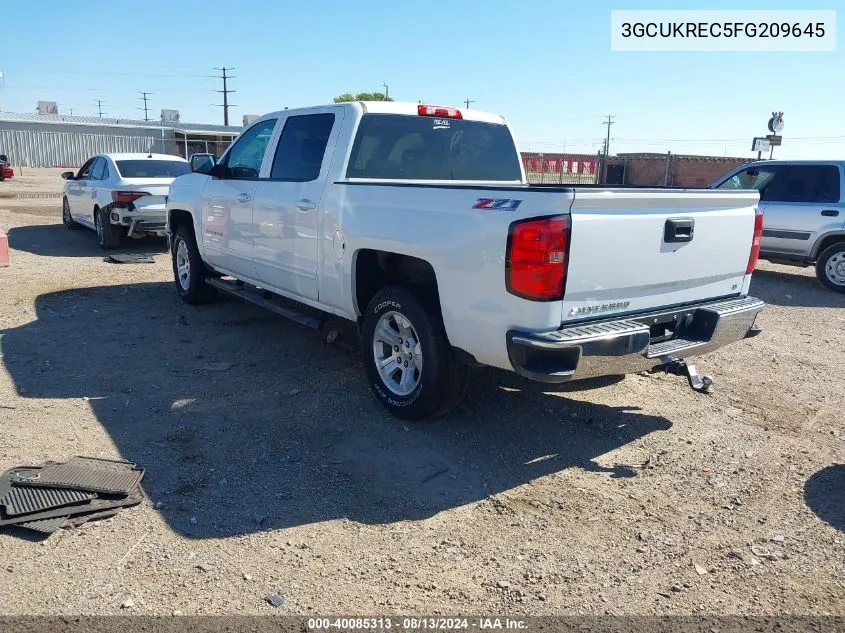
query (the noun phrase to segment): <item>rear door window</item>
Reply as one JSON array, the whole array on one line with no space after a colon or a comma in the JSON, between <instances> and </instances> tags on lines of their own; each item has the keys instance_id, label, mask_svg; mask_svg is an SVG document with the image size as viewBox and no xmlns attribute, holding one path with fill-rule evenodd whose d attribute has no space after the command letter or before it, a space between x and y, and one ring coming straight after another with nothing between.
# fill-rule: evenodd
<instances>
[{"instance_id":1,"label":"rear door window","mask_svg":"<svg viewBox=\"0 0 845 633\"><path fill-rule=\"evenodd\" d=\"M369 114L362 118L353 146L346 174L348 178L428 180L521 181L522 175L519 157L512 137L506 125L458 119L384 114Z\"/></svg>"},{"instance_id":2,"label":"rear door window","mask_svg":"<svg viewBox=\"0 0 845 633\"><path fill-rule=\"evenodd\" d=\"M316 180L319 176L328 141L336 115L329 113L288 117L276 149L270 177L274 180L305 182Z\"/></svg>"},{"instance_id":3,"label":"rear door window","mask_svg":"<svg viewBox=\"0 0 845 633\"><path fill-rule=\"evenodd\" d=\"M840 195L840 176L838 168L833 165L791 165L787 170L781 187L772 192L773 196L767 200L791 203L835 203L839 201Z\"/></svg>"},{"instance_id":4,"label":"rear door window","mask_svg":"<svg viewBox=\"0 0 845 633\"><path fill-rule=\"evenodd\" d=\"M91 179L99 181L104 179L104 174L106 162L103 158L97 158L93 167L91 171Z\"/></svg>"}]
</instances>

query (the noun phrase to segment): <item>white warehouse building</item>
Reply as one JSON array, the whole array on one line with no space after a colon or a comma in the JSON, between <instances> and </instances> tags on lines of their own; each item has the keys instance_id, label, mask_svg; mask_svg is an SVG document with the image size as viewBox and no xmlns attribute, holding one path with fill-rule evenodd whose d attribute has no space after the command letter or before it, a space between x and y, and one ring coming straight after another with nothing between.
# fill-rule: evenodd
<instances>
[{"instance_id":1,"label":"white warehouse building","mask_svg":"<svg viewBox=\"0 0 845 633\"><path fill-rule=\"evenodd\" d=\"M186 157L193 153L206 152L219 156L243 127L184 123L176 121L165 122L61 115L0 112L0 154L7 154L10 164L28 167L79 167L91 154L117 152L151 152L171 154Z\"/></svg>"}]
</instances>

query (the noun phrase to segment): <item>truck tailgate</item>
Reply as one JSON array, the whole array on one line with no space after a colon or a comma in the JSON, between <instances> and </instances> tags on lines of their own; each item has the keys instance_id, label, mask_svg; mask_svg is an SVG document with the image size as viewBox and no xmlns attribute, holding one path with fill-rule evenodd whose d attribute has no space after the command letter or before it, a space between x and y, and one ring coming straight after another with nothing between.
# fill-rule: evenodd
<instances>
[{"instance_id":1,"label":"truck tailgate","mask_svg":"<svg viewBox=\"0 0 845 633\"><path fill-rule=\"evenodd\" d=\"M576 189L571 211L571 241L562 317L564 322L671 306L738 294L742 291L754 232L755 210L760 196L755 192L639 189L615 190ZM692 225L692 239L685 241Z\"/></svg>"}]
</instances>

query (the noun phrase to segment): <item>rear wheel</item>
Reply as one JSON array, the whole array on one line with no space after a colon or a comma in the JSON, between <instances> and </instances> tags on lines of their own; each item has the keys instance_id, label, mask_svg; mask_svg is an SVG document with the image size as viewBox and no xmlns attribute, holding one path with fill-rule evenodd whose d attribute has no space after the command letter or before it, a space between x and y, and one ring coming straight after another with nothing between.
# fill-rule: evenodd
<instances>
[{"instance_id":1,"label":"rear wheel","mask_svg":"<svg viewBox=\"0 0 845 633\"><path fill-rule=\"evenodd\" d=\"M62 208L62 221L65 227L71 230L77 230L81 228L81 225L74 221L72 217L67 198L64 198Z\"/></svg>"},{"instance_id":2,"label":"rear wheel","mask_svg":"<svg viewBox=\"0 0 845 633\"><path fill-rule=\"evenodd\" d=\"M193 231L185 225L177 226L172 242L171 252L176 289L179 296L183 301L189 304L197 304L207 302L216 294L215 289L206 283L205 279L209 272L200 256Z\"/></svg>"},{"instance_id":3,"label":"rear wheel","mask_svg":"<svg viewBox=\"0 0 845 633\"><path fill-rule=\"evenodd\" d=\"M456 359L447 339L440 316L434 309L404 287L388 286L379 291L370 303L364 318L363 329L363 360L371 387L378 400L394 415L402 419L415 420L447 412L459 404L466 391L469 368Z\"/></svg>"},{"instance_id":4,"label":"rear wheel","mask_svg":"<svg viewBox=\"0 0 845 633\"><path fill-rule=\"evenodd\" d=\"M120 242L120 235L118 228L112 225L110 222L108 210L95 208L94 217L98 244L101 249L108 250L114 249L118 247Z\"/></svg>"},{"instance_id":5,"label":"rear wheel","mask_svg":"<svg viewBox=\"0 0 845 633\"><path fill-rule=\"evenodd\" d=\"M819 256L816 265L816 270L817 276L821 283L831 290L841 293L845 293L845 241L834 244L825 249Z\"/></svg>"}]
</instances>

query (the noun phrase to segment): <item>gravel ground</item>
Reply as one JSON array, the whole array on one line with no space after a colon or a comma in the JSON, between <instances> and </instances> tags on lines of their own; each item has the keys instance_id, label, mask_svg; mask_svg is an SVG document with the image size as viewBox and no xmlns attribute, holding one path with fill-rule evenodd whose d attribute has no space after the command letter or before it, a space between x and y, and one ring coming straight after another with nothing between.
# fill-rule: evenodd
<instances>
[{"instance_id":1,"label":"gravel ground","mask_svg":"<svg viewBox=\"0 0 845 633\"><path fill-rule=\"evenodd\" d=\"M548 391L502 371L478 370L464 405L445 420L409 425L387 416L369 393L352 330L340 323L337 343L252 306L228 299L199 309L183 305L175 296L169 258L161 241L138 241L130 250L153 253L155 265L105 264L90 231L68 232L60 223L59 199L0 200L0 227L9 233L12 265L0 272L0 469L81 455L131 459L145 468L145 502L112 518L37 540L14 530L0 531L0 588L0 614L259 614L451 613L576 614L845 614L845 388L845 298L820 288L811 270L761 263L751 290L767 302L762 335L702 358L697 366L717 379L715 395L693 393L682 378L656 374L595 381ZM59 170L26 170L22 177L0 185L0 193L60 191ZM263 600L269 594L284 595L284 604L274 609Z\"/></svg>"}]
</instances>

